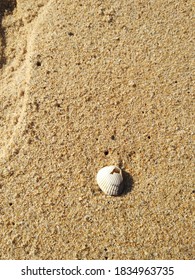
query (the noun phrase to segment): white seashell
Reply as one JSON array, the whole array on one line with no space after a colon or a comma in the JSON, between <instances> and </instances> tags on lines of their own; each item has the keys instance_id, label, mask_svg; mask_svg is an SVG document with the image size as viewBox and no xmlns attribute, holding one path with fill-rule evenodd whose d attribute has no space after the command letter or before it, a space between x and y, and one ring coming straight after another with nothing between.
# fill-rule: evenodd
<instances>
[{"instance_id":1,"label":"white seashell","mask_svg":"<svg viewBox=\"0 0 195 280\"><path fill-rule=\"evenodd\" d=\"M123 187L123 181L122 172L120 168L116 166L107 166L102 168L98 171L96 179L97 179L97 182L101 190L108 195L119 195L122 193Z\"/></svg>"}]
</instances>

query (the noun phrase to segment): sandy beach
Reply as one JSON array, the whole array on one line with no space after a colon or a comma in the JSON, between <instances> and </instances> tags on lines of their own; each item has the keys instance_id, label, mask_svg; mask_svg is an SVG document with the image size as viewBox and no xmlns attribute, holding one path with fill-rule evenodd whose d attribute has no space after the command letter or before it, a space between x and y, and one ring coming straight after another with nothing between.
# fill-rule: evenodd
<instances>
[{"instance_id":1,"label":"sandy beach","mask_svg":"<svg viewBox=\"0 0 195 280\"><path fill-rule=\"evenodd\" d=\"M63 1L57 0L0 0L0 259L84 259L99 259L103 260L122 259L195 259L194 239L195 186L194 165L194 52L193 1L155 0L104 0ZM96 181L96 175L99 169L107 165L122 165L124 169L125 190L121 196L107 196L99 188Z\"/></svg>"}]
</instances>

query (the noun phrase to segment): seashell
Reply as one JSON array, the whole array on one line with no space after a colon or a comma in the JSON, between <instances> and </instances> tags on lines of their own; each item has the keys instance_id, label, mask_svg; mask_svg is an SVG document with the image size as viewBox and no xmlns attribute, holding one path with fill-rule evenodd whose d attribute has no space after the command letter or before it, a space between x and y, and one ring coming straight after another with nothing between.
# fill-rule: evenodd
<instances>
[{"instance_id":1,"label":"seashell","mask_svg":"<svg viewBox=\"0 0 195 280\"><path fill-rule=\"evenodd\" d=\"M115 195L113 196L119 195L122 193L123 189L123 179L122 172L120 168L116 166L105 166L98 171L96 179L99 186L102 191L108 195Z\"/></svg>"}]
</instances>

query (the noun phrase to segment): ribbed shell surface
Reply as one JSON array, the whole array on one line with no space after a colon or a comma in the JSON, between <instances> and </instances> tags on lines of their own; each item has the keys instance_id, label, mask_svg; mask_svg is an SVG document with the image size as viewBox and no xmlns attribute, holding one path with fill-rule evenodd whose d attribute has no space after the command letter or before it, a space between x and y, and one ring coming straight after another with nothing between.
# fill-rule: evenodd
<instances>
[{"instance_id":1,"label":"ribbed shell surface","mask_svg":"<svg viewBox=\"0 0 195 280\"><path fill-rule=\"evenodd\" d=\"M120 168L116 166L107 166L102 168L98 171L96 179L97 179L97 182L101 190L108 195L112 195L117 196L115 195L120 195L123 189L123 181L122 172Z\"/></svg>"}]
</instances>

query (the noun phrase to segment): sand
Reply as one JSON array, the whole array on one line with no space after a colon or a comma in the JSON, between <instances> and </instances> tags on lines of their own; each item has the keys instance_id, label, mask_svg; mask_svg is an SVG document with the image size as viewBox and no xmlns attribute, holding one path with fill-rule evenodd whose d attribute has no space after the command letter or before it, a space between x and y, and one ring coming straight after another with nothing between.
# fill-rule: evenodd
<instances>
[{"instance_id":1,"label":"sand","mask_svg":"<svg viewBox=\"0 0 195 280\"><path fill-rule=\"evenodd\" d=\"M0 219L0 259L193 259L195 256L193 232L194 220L194 145L193 66L194 37L193 30L193 1L133 0L112 1L88 0L83 1L31 0L0 0ZM96 181L97 171L104 165L122 164L124 168L125 188L123 195L116 197L106 196L98 187Z\"/></svg>"}]
</instances>

